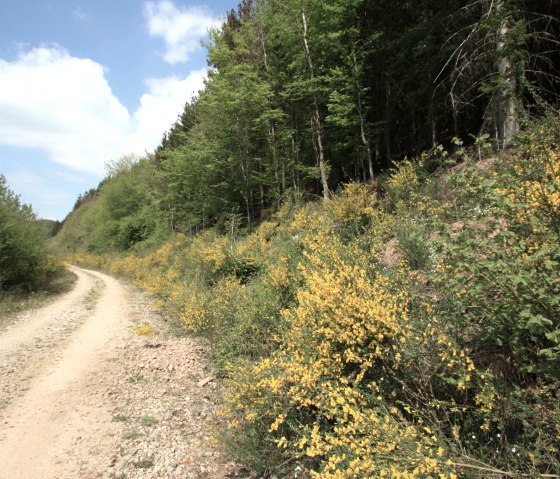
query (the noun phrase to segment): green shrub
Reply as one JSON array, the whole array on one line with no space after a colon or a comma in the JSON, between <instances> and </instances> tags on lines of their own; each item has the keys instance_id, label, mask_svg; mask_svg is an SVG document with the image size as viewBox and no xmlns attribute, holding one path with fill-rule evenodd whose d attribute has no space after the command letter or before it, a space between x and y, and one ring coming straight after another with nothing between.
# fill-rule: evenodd
<instances>
[{"instance_id":1,"label":"green shrub","mask_svg":"<svg viewBox=\"0 0 560 479\"><path fill-rule=\"evenodd\" d=\"M21 203L18 197L9 189L5 178L0 174L0 289L20 289L24 291L37 290L52 278L60 275L63 267L47 255L44 242L46 241L42 234L41 226L30 206Z\"/></svg>"},{"instance_id":2,"label":"green shrub","mask_svg":"<svg viewBox=\"0 0 560 479\"><path fill-rule=\"evenodd\" d=\"M410 218L402 218L399 222L396 229L395 234L398 240L398 248L403 254L409 266L413 270L417 270L427 268L432 260L434 253L434 247L429 237L429 232L424 219L420 218L408 217Z\"/></svg>"},{"instance_id":3,"label":"green shrub","mask_svg":"<svg viewBox=\"0 0 560 479\"><path fill-rule=\"evenodd\" d=\"M477 441L461 442L470 455L506 468L529 471L557 471L560 467L558 441L560 430L560 409L557 397L560 386L560 257L558 226L560 217L560 137L556 123L546 119L530 126L522 136L516 153L499 157L491 169L469 164L447 178L457 193L455 199L457 220L451 225L442 225L438 241L440 249L437 266L428 278L434 290L427 293L429 298L436 297L437 314L470 355L476 367L476 388L463 400L467 409L460 419L461 437L477 436Z\"/></svg>"}]
</instances>

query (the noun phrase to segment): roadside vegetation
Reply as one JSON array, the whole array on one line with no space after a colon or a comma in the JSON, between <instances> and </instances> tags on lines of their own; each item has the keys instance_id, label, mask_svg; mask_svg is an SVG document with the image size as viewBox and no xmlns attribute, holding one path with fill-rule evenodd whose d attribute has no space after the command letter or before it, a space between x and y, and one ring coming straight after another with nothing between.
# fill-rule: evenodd
<instances>
[{"instance_id":1,"label":"roadside vegetation","mask_svg":"<svg viewBox=\"0 0 560 479\"><path fill-rule=\"evenodd\" d=\"M0 292L0 324L14 314L19 312L42 307L49 301L59 295L71 290L76 280L76 276L68 270L64 270L53 278L50 279L47 283L36 290L31 292L19 290L5 290Z\"/></svg>"},{"instance_id":2,"label":"roadside vegetation","mask_svg":"<svg viewBox=\"0 0 560 479\"><path fill-rule=\"evenodd\" d=\"M328 202L303 202L294 194L277 212L250 232L242 232L233 222L227 230L209 229L196 236L176 235L150 254L117 256L78 254L73 260L130 277L159 298L159 305L191 332L209 337L214 345L214 363L228 390L221 416L220 440L239 460L261 476L290 477L300 469L320 478L397 477L471 478L523 474L527 477L552 477L560 471L560 379L560 247L560 131L556 113L527 125L515 148L501 154L458 146L452 155L439 146L392 168L377 189L361 183L348 183Z\"/></svg>"},{"instance_id":3,"label":"roadside vegetation","mask_svg":"<svg viewBox=\"0 0 560 479\"><path fill-rule=\"evenodd\" d=\"M73 275L65 271L63 263L58 259L47 253L46 245L47 239L55 226L54 222L39 221L30 206L21 203L20 199L8 186L5 177L0 174L0 318L4 318L8 314L40 305L49 296L68 290L73 282Z\"/></svg>"}]
</instances>

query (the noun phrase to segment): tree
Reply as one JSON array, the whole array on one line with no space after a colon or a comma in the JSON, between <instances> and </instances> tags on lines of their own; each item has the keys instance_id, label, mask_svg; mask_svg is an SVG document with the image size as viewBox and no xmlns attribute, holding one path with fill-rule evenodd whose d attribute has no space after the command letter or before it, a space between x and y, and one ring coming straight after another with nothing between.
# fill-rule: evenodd
<instances>
[{"instance_id":1,"label":"tree","mask_svg":"<svg viewBox=\"0 0 560 479\"><path fill-rule=\"evenodd\" d=\"M39 287L44 279L45 267L47 263L47 256L44 246L41 242L40 228L35 214L30 206L21 203L19 197L9 188L5 177L0 174L0 290L19 288L30 291Z\"/></svg>"},{"instance_id":2,"label":"tree","mask_svg":"<svg viewBox=\"0 0 560 479\"><path fill-rule=\"evenodd\" d=\"M532 92L539 91L535 87L546 82L554 88L558 87L558 72L553 59L558 60L558 10L558 5L554 6L554 2L534 2L527 0L472 0L450 17L450 27L457 32L449 38L448 43L454 43L454 48L438 77L446 70L450 80L449 93L455 117L461 108L468 108L483 100L484 111L482 128L491 127L495 135L497 146L504 148L511 144L516 137L522 112L529 104L526 87L530 85ZM559 100L556 93L552 101Z\"/></svg>"},{"instance_id":3,"label":"tree","mask_svg":"<svg viewBox=\"0 0 560 479\"><path fill-rule=\"evenodd\" d=\"M320 114L319 105L318 93L315 89L312 94L314 111L313 109L312 123L317 143L317 153L321 182L323 195L324 199L329 199L329 191L327 177L327 170L324 151L323 140L323 130L321 112ZM306 59L309 67L309 74L311 82L314 82L315 78L315 71L313 61L313 56L309 47L307 21L305 10L303 8L301 12L303 36L303 42Z\"/></svg>"},{"instance_id":4,"label":"tree","mask_svg":"<svg viewBox=\"0 0 560 479\"><path fill-rule=\"evenodd\" d=\"M515 138L521 116L536 104L537 95L552 103L558 100L558 84L555 64L560 64L560 54L550 46L558 46L558 7L553 2L534 0L424 0L420 2L349 0L243 0L237 9L229 12L221 28L213 31L207 46L210 71L204 89L196 100L186 104L183 112L165 135L155 155L157 204L165 216L169 231L192 231L219 223L229 215L243 212L245 225L253 225L279 204L289 189L325 197L342 183L353 180L372 181L376 174L402 158L458 137L465 140L484 131L493 132L498 146L505 147Z\"/></svg>"},{"instance_id":5,"label":"tree","mask_svg":"<svg viewBox=\"0 0 560 479\"><path fill-rule=\"evenodd\" d=\"M104 251L114 248L124 251L155 236L163 234L163 215L158 207L158 203L161 193L158 189L154 157L138 158L129 154L107 166L107 176L102 183L99 189L98 209L91 219L94 232L88 240L87 247L91 250Z\"/></svg>"}]
</instances>

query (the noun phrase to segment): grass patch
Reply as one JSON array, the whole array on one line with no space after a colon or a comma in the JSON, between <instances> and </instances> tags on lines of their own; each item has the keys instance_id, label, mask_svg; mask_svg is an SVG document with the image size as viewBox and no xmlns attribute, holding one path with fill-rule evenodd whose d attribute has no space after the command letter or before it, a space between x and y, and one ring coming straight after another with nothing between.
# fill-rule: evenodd
<instances>
[{"instance_id":1,"label":"grass patch","mask_svg":"<svg viewBox=\"0 0 560 479\"><path fill-rule=\"evenodd\" d=\"M100 287L99 283L95 283L93 288L87 293L84 303L87 310L93 310L94 307L96 302L100 295Z\"/></svg>"},{"instance_id":2,"label":"grass patch","mask_svg":"<svg viewBox=\"0 0 560 479\"><path fill-rule=\"evenodd\" d=\"M145 427L151 427L157 424L159 422L158 421L155 417L151 416L145 416L141 418L141 425Z\"/></svg>"},{"instance_id":3,"label":"grass patch","mask_svg":"<svg viewBox=\"0 0 560 479\"><path fill-rule=\"evenodd\" d=\"M147 458L139 461L135 462L132 463L134 467L134 468L141 469L146 469L150 468L154 466L154 462L152 458Z\"/></svg>"},{"instance_id":4,"label":"grass patch","mask_svg":"<svg viewBox=\"0 0 560 479\"><path fill-rule=\"evenodd\" d=\"M123 435L123 440L128 440L132 441L137 439L141 437L142 435L140 432L136 431L132 430L134 431L129 431L124 434Z\"/></svg>"},{"instance_id":5,"label":"grass patch","mask_svg":"<svg viewBox=\"0 0 560 479\"><path fill-rule=\"evenodd\" d=\"M124 415L119 414L114 416L113 415L112 421L115 422L126 422L130 419L128 417Z\"/></svg>"},{"instance_id":6,"label":"grass patch","mask_svg":"<svg viewBox=\"0 0 560 479\"><path fill-rule=\"evenodd\" d=\"M128 380L129 383L136 384L142 383L143 384L147 382L147 380L143 375L139 374L135 374L135 375L129 377Z\"/></svg>"}]
</instances>

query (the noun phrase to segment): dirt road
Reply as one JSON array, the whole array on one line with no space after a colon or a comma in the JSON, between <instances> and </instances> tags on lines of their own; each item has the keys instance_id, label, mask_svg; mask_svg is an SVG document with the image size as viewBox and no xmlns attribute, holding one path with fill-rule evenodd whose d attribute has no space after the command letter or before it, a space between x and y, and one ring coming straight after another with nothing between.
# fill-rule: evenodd
<instances>
[{"instance_id":1,"label":"dirt road","mask_svg":"<svg viewBox=\"0 0 560 479\"><path fill-rule=\"evenodd\" d=\"M42 310L21 315L0 333L0 479L128 478L231 477L235 469L222 454L210 447L207 421L215 408L216 388L208 362L209 353L207 345L189 338L173 338L164 319L151 308L149 297L104 274L73 267L79 279L74 290ZM153 333L149 339L134 332Z\"/></svg>"}]
</instances>

